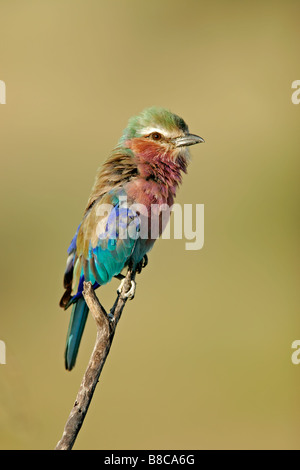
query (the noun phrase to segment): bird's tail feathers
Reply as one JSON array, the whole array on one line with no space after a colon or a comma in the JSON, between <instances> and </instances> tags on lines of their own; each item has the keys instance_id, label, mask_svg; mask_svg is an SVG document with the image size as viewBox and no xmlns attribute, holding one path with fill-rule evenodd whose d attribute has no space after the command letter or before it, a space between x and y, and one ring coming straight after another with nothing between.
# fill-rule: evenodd
<instances>
[{"instance_id":1,"label":"bird's tail feathers","mask_svg":"<svg viewBox=\"0 0 300 470\"><path fill-rule=\"evenodd\" d=\"M86 322L89 310L84 298L80 297L77 301L73 306L68 330L67 335L66 347L65 352L65 366L67 370L71 370L75 364L82 336Z\"/></svg>"}]
</instances>

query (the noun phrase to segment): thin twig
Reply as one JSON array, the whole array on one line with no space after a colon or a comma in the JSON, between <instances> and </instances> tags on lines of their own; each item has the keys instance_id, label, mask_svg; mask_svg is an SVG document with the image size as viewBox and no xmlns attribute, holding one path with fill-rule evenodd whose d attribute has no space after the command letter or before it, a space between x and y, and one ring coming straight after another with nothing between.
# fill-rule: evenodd
<instances>
[{"instance_id":1,"label":"thin twig","mask_svg":"<svg viewBox=\"0 0 300 470\"><path fill-rule=\"evenodd\" d=\"M96 323L97 331L95 346L90 359L79 389L76 399L65 426L61 440L57 444L55 450L71 450L83 423L91 401L102 370L110 350L116 327L128 298L126 294L129 290L131 286L131 281L135 280L135 272L129 269L122 288L118 295L109 315L108 315L98 299L94 291L90 282L84 284L83 295Z\"/></svg>"}]
</instances>

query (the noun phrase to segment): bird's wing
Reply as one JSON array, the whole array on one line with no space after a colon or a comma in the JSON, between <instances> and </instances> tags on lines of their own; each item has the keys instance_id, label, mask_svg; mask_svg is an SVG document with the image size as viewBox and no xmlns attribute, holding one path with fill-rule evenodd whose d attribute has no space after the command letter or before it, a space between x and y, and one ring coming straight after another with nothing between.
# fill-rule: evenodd
<instances>
[{"instance_id":1,"label":"bird's wing","mask_svg":"<svg viewBox=\"0 0 300 470\"><path fill-rule=\"evenodd\" d=\"M60 304L66 308L75 300L82 295L83 281L91 281L95 288L110 281L113 276L119 274L126 265L134 249L140 230L140 220L138 214L131 209L127 200L125 191L119 188L110 191L95 202L86 214L73 239L68 251L69 256L65 276L65 284L66 292ZM69 295L67 295L67 284L69 289Z\"/></svg>"}]
</instances>

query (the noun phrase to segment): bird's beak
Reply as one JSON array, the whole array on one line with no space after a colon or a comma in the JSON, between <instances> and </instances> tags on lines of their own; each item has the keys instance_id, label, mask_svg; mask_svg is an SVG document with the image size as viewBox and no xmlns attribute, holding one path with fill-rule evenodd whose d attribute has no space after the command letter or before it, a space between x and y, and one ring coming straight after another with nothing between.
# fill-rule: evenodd
<instances>
[{"instance_id":1,"label":"bird's beak","mask_svg":"<svg viewBox=\"0 0 300 470\"><path fill-rule=\"evenodd\" d=\"M191 134L187 134L181 137L174 138L172 141L176 147L190 146L196 144L205 142L203 138L197 135Z\"/></svg>"}]
</instances>

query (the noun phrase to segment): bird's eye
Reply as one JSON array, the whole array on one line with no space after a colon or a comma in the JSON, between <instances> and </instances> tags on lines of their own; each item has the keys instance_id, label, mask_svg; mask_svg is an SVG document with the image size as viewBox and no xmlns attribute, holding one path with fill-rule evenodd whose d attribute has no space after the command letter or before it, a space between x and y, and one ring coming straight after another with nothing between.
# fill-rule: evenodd
<instances>
[{"instance_id":1,"label":"bird's eye","mask_svg":"<svg viewBox=\"0 0 300 470\"><path fill-rule=\"evenodd\" d=\"M152 132L150 136L153 140L157 141L162 139L162 135L161 134L157 132L153 132L153 134Z\"/></svg>"}]
</instances>

